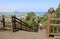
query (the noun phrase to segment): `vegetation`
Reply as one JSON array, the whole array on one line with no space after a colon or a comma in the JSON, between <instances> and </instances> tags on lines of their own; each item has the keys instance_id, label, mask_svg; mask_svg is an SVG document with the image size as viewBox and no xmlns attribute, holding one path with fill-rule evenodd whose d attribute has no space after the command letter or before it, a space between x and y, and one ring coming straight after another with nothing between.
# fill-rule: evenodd
<instances>
[{"instance_id":1,"label":"vegetation","mask_svg":"<svg viewBox=\"0 0 60 39\"><path fill-rule=\"evenodd\" d=\"M60 18L60 4L59 6L56 10L57 17Z\"/></svg>"},{"instance_id":2,"label":"vegetation","mask_svg":"<svg viewBox=\"0 0 60 39\"><path fill-rule=\"evenodd\" d=\"M51 16L51 17L56 18L60 18L60 4L59 6L56 10ZM54 29L54 33L58 33L60 33L60 26L54 26L56 27L52 26L51 27L50 32L53 32L53 28ZM58 24L60 24L60 20L52 20L51 23ZM57 28L58 28L58 32L57 32Z\"/></svg>"},{"instance_id":3,"label":"vegetation","mask_svg":"<svg viewBox=\"0 0 60 39\"><path fill-rule=\"evenodd\" d=\"M60 18L60 4L59 6L56 10L56 11L52 8L51 10L51 7L49 11L48 9L48 11L44 16L39 18L39 16L38 18L34 12L32 12L28 13L28 15L24 20L24 22L28 23L29 25L34 26L39 23L41 22L42 23L44 28L47 26L48 21L47 14L51 14L51 17L54 18ZM60 23L60 21L54 20L52 21L50 22L52 23ZM36 18L35 19L35 17L36 17Z\"/></svg>"},{"instance_id":4,"label":"vegetation","mask_svg":"<svg viewBox=\"0 0 60 39\"><path fill-rule=\"evenodd\" d=\"M41 17L40 21L43 25L44 29L47 25L47 13L42 17Z\"/></svg>"},{"instance_id":5,"label":"vegetation","mask_svg":"<svg viewBox=\"0 0 60 39\"><path fill-rule=\"evenodd\" d=\"M33 12L29 12L31 13L26 13L28 14L24 20L22 20L33 27L37 25L39 21L39 17Z\"/></svg>"},{"instance_id":6,"label":"vegetation","mask_svg":"<svg viewBox=\"0 0 60 39\"><path fill-rule=\"evenodd\" d=\"M59 6L56 10L56 11L52 8L50 8L46 14L42 17L40 21L43 25L43 27L46 27L48 22L47 19L48 21L47 17L47 14L51 14L51 18L60 18L60 4ZM54 20L52 20L51 23L60 23L60 21Z\"/></svg>"}]
</instances>

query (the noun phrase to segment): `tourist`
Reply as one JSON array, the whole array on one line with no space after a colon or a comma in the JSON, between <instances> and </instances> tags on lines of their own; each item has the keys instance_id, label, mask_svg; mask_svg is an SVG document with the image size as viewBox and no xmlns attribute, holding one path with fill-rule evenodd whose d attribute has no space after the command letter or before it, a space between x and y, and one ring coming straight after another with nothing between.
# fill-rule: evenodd
<instances>
[{"instance_id":1,"label":"tourist","mask_svg":"<svg viewBox=\"0 0 60 39\"><path fill-rule=\"evenodd\" d=\"M41 31L43 27L41 23L39 24Z\"/></svg>"}]
</instances>

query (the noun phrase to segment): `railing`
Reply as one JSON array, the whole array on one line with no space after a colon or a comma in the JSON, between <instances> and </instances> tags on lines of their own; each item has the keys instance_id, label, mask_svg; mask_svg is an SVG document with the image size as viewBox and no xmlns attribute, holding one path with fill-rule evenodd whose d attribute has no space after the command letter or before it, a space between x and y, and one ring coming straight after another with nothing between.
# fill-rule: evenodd
<instances>
[{"instance_id":1,"label":"railing","mask_svg":"<svg viewBox=\"0 0 60 39\"><path fill-rule=\"evenodd\" d=\"M14 16L7 17L3 15L1 18L3 19L1 20L2 22L3 27L2 25L2 27L0 26L2 30L7 29L8 31L8 29L13 31L14 32L18 29L17 26L19 26L19 29L22 29L28 31L38 31L38 25L33 27L30 27L32 26L24 22L18 18L14 15ZM6 18L9 18L10 22L7 21L7 24L6 22ZM10 29L9 26L8 25L10 25ZM10 21L10 19L11 19L11 20ZM19 25L17 25L17 24L18 24Z\"/></svg>"},{"instance_id":2,"label":"railing","mask_svg":"<svg viewBox=\"0 0 60 39\"><path fill-rule=\"evenodd\" d=\"M59 21L60 19L60 18L51 18L49 14L48 15L48 24L47 29L48 37L53 35L54 36L60 36L60 24L59 24L55 22L56 23L51 23L51 21Z\"/></svg>"},{"instance_id":3,"label":"railing","mask_svg":"<svg viewBox=\"0 0 60 39\"><path fill-rule=\"evenodd\" d=\"M0 15L1 20L0 21L1 23L0 28L1 30L10 29L8 30L12 29L11 30L13 29L9 27L12 27L12 22L11 18L12 20L11 16L6 16L2 15L1 17ZM6 19L7 19L7 20L6 21ZM2 26L2 27L1 28L1 26Z\"/></svg>"},{"instance_id":4,"label":"railing","mask_svg":"<svg viewBox=\"0 0 60 39\"><path fill-rule=\"evenodd\" d=\"M51 18L51 20L60 20L60 18Z\"/></svg>"},{"instance_id":5,"label":"railing","mask_svg":"<svg viewBox=\"0 0 60 39\"><path fill-rule=\"evenodd\" d=\"M13 16L14 21L13 22L14 24L12 25L16 27L16 22L21 25L21 29L22 29L24 25L26 29L24 30L28 30L28 28L32 30L30 31L38 31L38 26L35 26L35 28L32 27L28 24L19 19L15 16Z\"/></svg>"}]
</instances>

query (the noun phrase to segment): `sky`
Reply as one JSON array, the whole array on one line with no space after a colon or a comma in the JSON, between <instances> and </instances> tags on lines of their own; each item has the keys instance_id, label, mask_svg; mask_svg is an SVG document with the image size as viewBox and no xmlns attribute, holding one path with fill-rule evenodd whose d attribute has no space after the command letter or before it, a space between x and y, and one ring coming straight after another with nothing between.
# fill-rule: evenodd
<instances>
[{"instance_id":1,"label":"sky","mask_svg":"<svg viewBox=\"0 0 60 39\"><path fill-rule=\"evenodd\" d=\"M60 2L60 0L0 0L0 12L11 12L15 11L24 12L32 12L30 11L37 12L47 12L49 8L53 7L55 10L57 8Z\"/></svg>"}]
</instances>

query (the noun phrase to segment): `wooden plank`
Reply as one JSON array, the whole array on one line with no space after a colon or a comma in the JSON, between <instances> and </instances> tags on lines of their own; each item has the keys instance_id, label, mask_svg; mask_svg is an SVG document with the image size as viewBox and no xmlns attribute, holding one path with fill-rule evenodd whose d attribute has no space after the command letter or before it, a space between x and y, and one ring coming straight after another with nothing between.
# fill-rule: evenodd
<instances>
[{"instance_id":1,"label":"wooden plank","mask_svg":"<svg viewBox=\"0 0 60 39\"><path fill-rule=\"evenodd\" d=\"M50 33L50 35L60 36L60 34L58 33Z\"/></svg>"},{"instance_id":2,"label":"wooden plank","mask_svg":"<svg viewBox=\"0 0 60 39\"><path fill-rule=\"evenodd\" d=\"M51 18L51 20L60 20L60 18Z\"/></svg>"},{"instance_id":3,"label":"wooden plank","mask_svg":"<svg viewBox=\"0 0 60 39\"><path fill-rule=\"evenodd\" d=\"M47 35L49 38L49 34L50 32L49 33L50 29L50 16L51 15L47 14L48 18L48 22L47 31Z\"/></svg>"},{"instance_id":4,"label":"wooden plank","mask_svg":"<svg viewBox=\"0 0 60 39\"><path fill-rule=\"evenodd\" d=\"M2 15L3 25L3 29L4 31L5 23L5 17L6 16Z\"/></svg>"},{"instance_id":5,"label":"wooden plank","mask_svg":"<svg viewBox=\"0 0 60 39\"><path fill-rule=\"evenodd\" d=\"M60 39L60 36L54 36L54 38L59 39Z\"/></svg>"},{"instance_id":6,"label":"wooden plank","mask_svg":"<svg viewBox=\"0 0 60 39\"><path fill-rule=\"evenodd\" d=\"M52 26L60 26L60 24L49 24Z\"/></svg>"}]
</instances>

